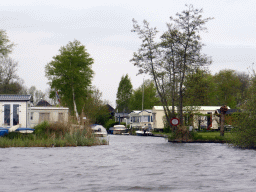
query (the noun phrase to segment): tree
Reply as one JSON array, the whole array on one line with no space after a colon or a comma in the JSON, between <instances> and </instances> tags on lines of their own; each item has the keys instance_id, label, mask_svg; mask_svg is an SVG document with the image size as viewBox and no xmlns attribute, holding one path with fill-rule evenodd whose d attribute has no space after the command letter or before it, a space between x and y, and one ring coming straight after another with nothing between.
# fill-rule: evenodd
<instances>
[{"instance_id":1,"label":"tree","mask_svg":"<svg viewBox=\"0 0 256 192\"><path fill-rule=\"evenodd\" d=\"M142 108L142 98L144 98L143 103L143 109L151 109L154 107L152 106L160 105L160 100L157 94L157 92L154 84L152 80L145 80L143 84L138 88L134 90L131 96L130 105L130 109L133 110L141 110ZM144 93L143 95L143 91L144 89Z\"/></svg>"},{"instance_id":2,"label":"tree","mask_svg":"<svg viewBox=\"0 0 256 192\"><path fill-rule=\"evenodd\" d=\"M126 75L121 77L121 79L119 83L119 87L118 87L116 103L117 107L115 108L117 108L119 112L129 112L130 110L129 105L130 107L130 100L132 93L132 86L131 81L127 73Z\"/></svg>"},{"instance_id":3,"label":"tree","mask_svg":"<svg viewBox=\"0 0 256 192\"><path fill-rule=\"evenodd\" d=\"M96 124L100 124L104 126L109 119L111 115L107 108L106 103L107 102L102 101L102 92L100 92L100 90L93 86L94 87L91 87L90 91L86 99L83 110L85 115L87 119L89 119L91 123Z\"/></svg>"},{"instance_id":4,"label":"tree","mask_svg":"<svg viewBox=\"0 0 256 192\"><path fill-rule=\"evenodd\" d=\"M9 42L11 41L9 40L5 30L0 30L0 55L5 56L9 55L8 54L12 52L12 49L14 45L14 44Z\"/></svg>"},{"instance_id":5,"label":"tree","mask_svg":"<svg viewBox=\"0 0 256 192\"><path fill-rule=\"evenodd\" d=\"M17 94L21 91L22 87L21 84L22 80L18 77L17 72L18 62L17 62L7 56L5 57L0 58L0 93L3 94Z\"/></svg>"},{"instance_id":6,"label":"tree","mask_svg":"<svg viewBox=\"0 0 256 192\"><path fill-rule=\"evenodd\" d=\"M33 100L33 104L36 105L37 105L37 104L41 99L45 99L45 92L44 94L41 90L37 90L35 86L31 86L28 90L27 92L32 96Z\"/></svg>"},{"instance_id":7,"label":"tree","mask_svg":"<svg viewBox=\"0 0 256 192\"><path fill-rule=\"evenodd\" d=\"M209 73L208 72L203 70L197 69L194 73L188 74L184 83L185 88L184 95L184 104L187 106L211 106L216 104L215 95L216 95L215 88L215 83L213 80L213 76Z\"/></svg>"},{"instance_id":8,"label":"tree","mask_svg":"<svg viewBox=\"0 0 256 192\"><path fill-rule=\"evenodd\" d=\"M133 57L130 61L134 63L134 66L138 66L139 70L138 74L142 74L144 73L149 74L152 78L154 82L157 92L163 106L164 111L166 119L170 120L172 114L171 113L169 107L168 98L168 94L165 90L166 86L165 85L166 80L165 75L166 74L163 67L161 65L159 46L155 39L158 32L156 28L151 28L146 20L143 21L143 26L142 28L134 18L133 21L133 31L138 33L140 39L142 39L142 43L138 51L134 53ZM171 125L170 121L166 121L170 124L168 125L171 126Z\"/></svg>"},{"instance_id":9,"label":"tree","mask_svg":"<svg viewBox=\"0 0 256 192\"><path fill-rule=\"evenodd\" d=\"M178 65L179 73L178 71L179 81L178 85L179 97L179 108L180 124L183 125L183 105L184 83L186 75L192 72L196 69L211 63L210 59L205 55L201 53L203 45L199 33L207 29L203 25L212 18L202 19L202 14L203 10L193 9L193 5L189 5L187 10L185 10L181 13L177 13L178 18L174 20L171 16L171 20L176 24L178 30L181 31L180 43L180 47L179 47L177 52L178 58Z\"/></svg>"},{"instance_id":10,"label":"tree","mask_svg":"<svg viewBox=\"0 0 256 192\"><path fill-rule=\"evenodd\" d=\"M256 88L256 74L254 70L252 70L252 75L250 78L249 85L248 94L244 103L240 106L242 110L238 113L232 116L237 120L233 123L234 128L235 127L232 131L232 143L236 146L243 148L256 148L256 94L255 96Z\"/></svg>"},{"instance_id":11,"label":"tree","mask_svg":"<svg viewBox=\"0 0 256 192\"><path fill-rule=\"evenodd\" d=\"M226 105L230 107L231 108L235 108L237 104L237 98L239 97L240 93L240 89L242 84L239 78L234 70L222 70L218 73L214 75L214 80L216 84L216 95L217 105Z\"/></svg>"},{"instance_id":12,"label":"tree","mask_svg":"<svg viewBox=\"0 0 256 192\"><path fill-rule=\"evenodd\" d=\"M175 92L178 94L178 106L179 110L180 124L183 125L183 107L184 85L186 76L194 71L198 68L202 67L211 63L209 58L205 55L201 53L202 47L203 45L200 38L199 33L205 30L204 24L212 18L202 19L202 10L194 9L192 5L188 5L188 10L186 10L181 13L177 13L178 18L174 19L170 17L173 24L168 24L168 30L162 37L163 43L156 43L156 35L158 31L154 28L150 28L148 22L144 20L143 23L144 24L143 28L139 26L136 20L133 20L133 31L137 32L143 43L137 53L136 52L131 60L135 66L139 67L139 74L143 73L147 73L152 76L159 96L161 99L162 104L164 108L166 118L168 122L174 113L169 111L169 100L171 94L174 102ZM168 91L172 89L172 94Z\"/></svg>"},{"instance_id":13,"label":"tree","mask_svg":"<svg viewBox=\"0 0 256 192\"><path fill-rule=\"evenodd\" d=\"M55 99L56 95L56 91L58 91L61 101L62 105L68 106L71 110L72 114L76 114L77 119L79 120L79 114L81 114L85 101L85 99L88 94L88 88L91 84L92 77L93 75L93 71L91 67L93 63L93 60L83 45L77 40L72 41L74 42L69 42L66 46L62 46L59 50L60 54L53 57L52 61L46 65L46 76L48 77L51 90L50 97Z\"/></svg>"}]
</instances>

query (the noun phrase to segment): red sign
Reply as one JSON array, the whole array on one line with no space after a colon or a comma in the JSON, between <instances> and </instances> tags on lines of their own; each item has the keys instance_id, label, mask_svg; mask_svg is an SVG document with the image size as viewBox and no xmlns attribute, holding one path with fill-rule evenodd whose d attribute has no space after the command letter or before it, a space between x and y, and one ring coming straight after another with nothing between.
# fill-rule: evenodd
<instances>
[{"instance_id":1,"label":"red sign","mask_svg":"<svg viewBox=\"0 0 256 192\"><path fill-rule=\"evenodd\" d=\"M179 119L177 118L172 118L170 121L173 126L177 126L179 123Z\"/></svg>"}]
</instances>

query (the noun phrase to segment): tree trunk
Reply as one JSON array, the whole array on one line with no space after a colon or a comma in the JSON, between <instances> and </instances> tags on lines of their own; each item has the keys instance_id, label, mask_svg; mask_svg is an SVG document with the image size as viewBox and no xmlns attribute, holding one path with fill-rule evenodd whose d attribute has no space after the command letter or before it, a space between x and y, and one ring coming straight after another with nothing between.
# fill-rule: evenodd
<instances>
[{"instance_id":1,"label":"tree trunk","mask_svg":"<svg viewBox=\"0 0 256 192\"><path fill-rule=\"evenodd\" d=\"M74 109L76 116L76 118L78 122L78 124L80 124L80 120L77 110L75 99L74 89L72 86L72 90L73 94L72 92L73 96Z\"/></svg>"},{"instance_id":2,"label":"tree trunk","mask_svg":"<svg viewBox=\"0 0 256 192\"><path fill-rule=\"evenodd\" d=\"M224 134L224 124L225 118L225 114L221 113L221 117L220 128L220 136L222 136L223 138Z\"/></svg>"}]
</instances>

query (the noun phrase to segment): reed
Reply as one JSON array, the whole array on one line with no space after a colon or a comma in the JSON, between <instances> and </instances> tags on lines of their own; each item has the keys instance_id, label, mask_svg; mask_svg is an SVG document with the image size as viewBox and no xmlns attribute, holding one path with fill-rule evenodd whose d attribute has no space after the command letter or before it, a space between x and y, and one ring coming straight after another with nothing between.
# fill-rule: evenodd
<instances>
[{"instance_id":1,"label":"reed","mask_svg":"<svg viewBox=\"0 0 256 192\"><path fill-rule=\"evenodd\" d=\"M107 144L105 140L101 140L94 136L89 125L84 125L84 126L65 123L56 122L54 123L44 122L34 127L35 131L33 134L24 134L12 132L7 135L1 138L0 139L0 148L15 147L67 147L86 146L90 146Z\"/></svg>"}]
</instances>

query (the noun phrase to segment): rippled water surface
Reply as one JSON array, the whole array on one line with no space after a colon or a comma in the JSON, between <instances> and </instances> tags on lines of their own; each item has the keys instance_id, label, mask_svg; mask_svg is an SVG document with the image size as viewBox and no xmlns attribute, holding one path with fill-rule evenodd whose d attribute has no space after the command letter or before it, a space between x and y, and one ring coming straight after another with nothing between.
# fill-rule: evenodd
<instances>
[{"instance_id":1,"label":"rippled water surface","mask_svg":"<svg viewBox=\"0 0 256 192\"><path fill-rule=\"evenodd\" d=\"M252 150L243 150L230 147L224 144L178 144L168 143L164 138L154 137L120 136L110 135L110 144L106 146L82 147L54 148L9 148L1 149L0 164L1 171L0 178L0 191L101 191L190 191L252 191L256 191L256 151Z\"/></svg>"}]
</instances>

